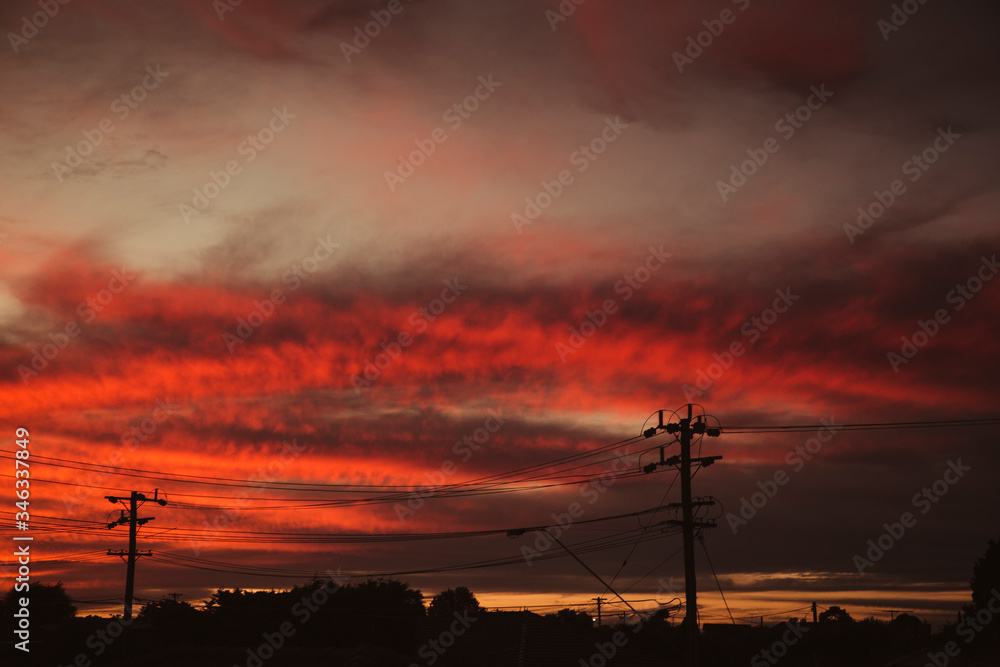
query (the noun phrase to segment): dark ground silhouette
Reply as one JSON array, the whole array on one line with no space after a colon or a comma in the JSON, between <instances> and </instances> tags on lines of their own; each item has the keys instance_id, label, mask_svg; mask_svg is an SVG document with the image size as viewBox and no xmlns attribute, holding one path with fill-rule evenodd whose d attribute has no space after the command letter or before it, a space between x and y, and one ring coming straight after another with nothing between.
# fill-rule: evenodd
<instances>
[{"instance_id":1,"label":"dark ground silhouette","mask_svg":"<svg viewBox=\"0 0 1000 667\"><path fill-rule=\"evenodd\" d=\"M490 612L482 608L472 591L462 586L439 593L425 606L423 593L396 579L370 579L353 584L320 579L284 591L217 590L202 609L170 598L144 605L134 620L77 615L70 595L61 584L31 584L31 653L14 649L16 599L25 593L12 590L2 600L3 664L87 667L101 665L266 667L325 665L476 667L534 666L547 667L682 665L686 639L681 627L662 612L646 620L595 628L587 614L567 609L544 616L528 612ZM973 565L972 602L957 613L956 621L933 635L928 624L905 612L889 622L872 619L854 620L847 610L832 606L813 623L795 618L770 626L704 624L700 637L703 667L798 665L817 667L904 665L1000 665L1000 543L991 540L984 555Z\"/></svg>"}]
</instances>

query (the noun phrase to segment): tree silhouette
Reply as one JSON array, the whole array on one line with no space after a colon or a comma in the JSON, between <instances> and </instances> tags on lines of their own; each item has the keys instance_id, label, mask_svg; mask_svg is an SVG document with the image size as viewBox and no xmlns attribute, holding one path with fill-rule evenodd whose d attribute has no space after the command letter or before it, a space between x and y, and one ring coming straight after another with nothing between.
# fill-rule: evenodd
<instances>
[{"instance_id":1,"label":"tree silhouette","mask_svg":"<svg viewBox=\"0 0 1000 667\"><path fill-rule=\"evenodd\" d=\"M434 596L427 611L430 616L450 616L456 613L476 614L481 612L482 608L474 594L466 586L460 586L454 589L448 589Z\"/></svg>"},{"instance_id":2,"label":"tree silhouette","mask_svg":"<svg viewBox=\"0 0 1000 667\"><path fill-rule=\"evenodd\" d=\"M552 616L559 622L567 626L583 630L591 630L594 626L594 621L589 613L574 610L567 608L559 610Z\"/></svg>"},{"instance_id":3,"label":"tree silhouette","mask_svg":"<svg viewBox=\"0 0 1000 667\"><path fill-rule=\"evenodd\" d=\"M30 617L33 624L42 625L64 623L75 617L77 609L71 603L71 599L64 589L61 581L55 584L31 583L30 593L17 592L13 586L6 595L3 602L3 607L11 613L18 607L18 598L27 596L30 601Z\"/></svg>"},{"instance_id":4,"label":"tree silhouette","mask_svg":"<svg viewBox=\"0 0 1000 667\"><path fill-rule=\"evenodd\" d=\"M905 643L923 639L930 635L930 626L917 617L907 613L901 613L888 624L889 635L897 642L905 644Z\"/></svg>"},{"instance_id":5,"label":"tree silhouette","mask_svg":"<svg viewBox=\"0 0 1000 667\"><path fill-rule=\"evenodd\" d=\"M342 599L356 611L393 616L397 618L412 618L424 616L426 612L423 602L423 595L419 590L410 588L407 584L399 580L379 578L380 579L368 579L360 583L343 587L338 590L333 599L337 601Z\"/></svg>"},{"instance_id":6,"label":"tree silhouette","mask_svg":"<svg viewBox=\"0 0 1000 667\"><path fill-rule=\"evenodd\" d=\"M200 622L199 618L204 612L199 611L187 602L166 599L149 603L143 606L136 619L140 621L147 621L155 627L165 629L181 629L190 627L194 624Z\"/></svg>"},{"instance_id":7,"label":"tree silhouette","mask_svg":"<svg viewBox=\"0 0 1000 667\"><path fill-rule=\"evenodd\" d=\"M415 634L420 620L426 613L421 592L398 580L379 578L340 587L332 596L325 609L319 612L317 616L328 618L327 632L338 637L345 646L355 646L366 643L384 646L403 652L414 647Z\"/></svg>"},{"instance_id":8,"label":"tree silhouette","mask_svg":"<svg viewBox=\"0 0 1000 667\"><path fill-rule=\"evenodd\" d=\"M208 616L205 620L219 637L229 642L239 644L249 643L263 632L278 626L290 617L292 608L302 597L301 588L297 587L290 590L269 590L247 591L240 588L230 589L219 589L213 593L206 605Z\"/></svg>"},{"instance_id":9,"label":"tree silhouette","mask_svg":"<svg viewBox=\"0 0 1000 667\"><path fill-rule=\"evenodd\" d=\"M1000 591L1000 542L991 539L984 554L975 562L973 570L973 576L969 583L972 591L972 604L978 610L986 607L990 598Z\"/></svg>"},{"instance_id":10,"label":"tree silhouette","mask_svg":"<svg viewBox=\"0 0 1000 667\"><path fill-rule=\"evenodd\" d=\"M967 619L975 617L979 610L987 609L991 600L1000 596L1000 542L992 539L988 541L986 552L973 565L973 576L970 582L972 604L962 607ZM985 625L978 634L979 641L987 641L1000 644L1000 624L995 621Z\"/></svg>"},{"instance_id":11,"label":"tree silhouette","mask_svg":"<svg viewBox=\"0 0 1000 667\"><path fill-rule=\"evenodd\" d=\"M830 622L837 622L844 623L853 622L853 619L847 611L837 606L832 606L825 611L819 614L818 619L819 623Z\"/></svg>"}]
</instances>

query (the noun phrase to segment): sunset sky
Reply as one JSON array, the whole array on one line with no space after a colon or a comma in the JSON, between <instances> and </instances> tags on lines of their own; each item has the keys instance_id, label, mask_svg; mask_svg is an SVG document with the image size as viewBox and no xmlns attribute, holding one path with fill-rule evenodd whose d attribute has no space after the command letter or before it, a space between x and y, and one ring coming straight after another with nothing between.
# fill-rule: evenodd
<instances>
[{"instance_id":1,"label":"sunset sky","mask_svg":"<svg viewBox=\"0 0 1000 667\"><path fill-rule=\"evenodd\" d=\"M141 508L156 519L140 529L136 595L147 600L177 592L193 603L220 587L287 588L332 570L356 576L394 573L429 596L465 584L488 606L569 605L612 594L572 558L526 559L540 533L506 537L507 529L544 526L579 507L561 540L636 606L649 610L683 593L681 539L659 522L680 517L670 511L582 524L680 501L676 471L640 472L673 437L638 438L650 413L695 403L727 432L699 443L701 454L725 457L694 478L694 495L715 497L704 545L735 617L782 621L812 603L844 606L857 618L906 609L940 625L968 601L972 564L999 533L997 425L853 431L812 426L997 418L998 381L1000 80L996 3L777 0L532 2L172 0L154 3L77 0L43 13L42 3L16 0L0 6L0 180L0 397L3 407L2 539L14 536L14 429L30 431L33 581L62 581L84 614L120 611L126 566L105 550L127 548L128 527L105 528L119 513L103 496L160 490L169 505ZM697 548L702 621L729 620L704 550ZM858 560L907 511L915 522L860 574ZM769 489L755 516L737 521L744 500ZM810 425L806 431L753 433L736 427ZM403 535L465 531L491 534L416 540ZM4 591L12 584L12 549L4 548ZM507 558L501 567L452 569Z\"/></svg>"}]
</instances>

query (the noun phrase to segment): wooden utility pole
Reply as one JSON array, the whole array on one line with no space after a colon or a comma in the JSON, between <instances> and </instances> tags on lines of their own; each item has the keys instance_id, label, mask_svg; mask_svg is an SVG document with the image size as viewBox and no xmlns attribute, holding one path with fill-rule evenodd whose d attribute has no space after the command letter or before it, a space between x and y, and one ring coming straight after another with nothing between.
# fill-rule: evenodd
<instances>
[{"instance_id":1,"label":"wooden utility pole","mask_svg":"<svg viewBox=\"0 0 1000 667\"><path fill-rule=\"evenodd\" d=\"M691 667L698 667L698 646L699 636L697 614L696 578L694 556L694 533L691 483L691 463L690 448L692 437L691 421L692 417L692 405L687 405L687 418L681 420L681 493L683 529L683 544L685 575L686 609L685 621L687 625L688 645L688 662Z\"/></svg>"},{"instance_id":2,"label":"wooden utility pole","mask_svg":"<svg viewBox=\"0 0 1000 667\"><path fill-rule=\"evenodd\" d=\"M132 490L129 499L128 510L122 510L120 517L116 520L107 524L108 529L127 523L129 527L129 548L127 552L122 550L109 550L106 555L116 555L126 558L127 565L126 586L124 604L123 618L126 622L131 620L134 597L135 562L140 556L151 555L151 551L141 552L137 550L137 528L156 517L139 518L136 513L140 505L149 499L143 494ZM120 502L124 505L125 499L114 496L105 496L111 503L116 504ZM162 506L167 504L166 499L158 499L158 488L154 493L153 501Z\"/></svg>"},{"instance_id":3,"label":"wooden utility pole","mask_svg":"<svg viewBox=\"0 0 1000 667\"><path fill-rule=\"evenodd\" d=\"M687 631L687 663L689 667L698 667L698 645L700 637L697 615L697 587L694 556L694 530L696 526L693 515L693 504L691 485L691 467L694 462L706 467L723 457L719 456L700 457L692 459L690 450L694 434L706 434L712 437L717 437L721 434L718 428L707 428L702 415L695 420L692 415L693 405L687 404L687 417L680 419L680 423L663 424L663 410L659 411L659 424L643 432L646 437L651 437L659 430L664 430L668 433L680 434L680 455L664 459L664 450L660 449L660 462L646 465L643 470L648 473L660 465L675 465L680 462L682 521L682 525L686 595L684 623Z\"/></svg>"},{"instance_id":4,"label":"wooden utility pole","mask_svg":"<svg viewBox=\"0 0 1000 667\"><path fill-rule=\"evenodd\" d=\"M597 606L598 627L601 627L602 623L602 614L601 607L602 603L605 599L599 596L595 598Z\"/></svg>"}]
</instances>

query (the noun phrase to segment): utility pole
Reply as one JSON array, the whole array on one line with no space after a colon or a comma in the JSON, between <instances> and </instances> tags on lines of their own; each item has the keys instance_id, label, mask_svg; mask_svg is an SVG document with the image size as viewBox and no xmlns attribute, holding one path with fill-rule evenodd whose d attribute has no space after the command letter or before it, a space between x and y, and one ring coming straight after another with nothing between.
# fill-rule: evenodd
<instances>
[{"instance_id":1,"label":"utility pole","mask_svg":"<svg viewBox=\"0 0 1000 667\"><path fill-rule=\"evenodd\" d=\"M597 606L598 623L598 627L601 627L602 623L602 619L601 604L605 599L601 597L597 597L595 598Z\"/></svg>"},{"instance_id":2,"label":"utility pole","mask_svg":"<svg viewBox=\"0 0 1000 667\"><path fill-rule=\"evenodd\" d=\"M683 548L684 555L686 600L685 605L685 622L688 638L688 667L698 667L698 643L700 637L697 616L697 600L694 552L694 530L696 526L693 516L693 506L691 483L691 466L694 461L706 467L723 457L719 456L700 457L692 459L690 450L693 434L706 435L717 438L720 434L719 428L708 428L701 414L694 421L692 413L693 405L687 404L687 417L680 419L679 423L663 423L663 410L659 411L659 421L658 425L643 432L644 437L652 437L659 429L673 434L680 433L681 454L664 460L664 448L660 447L660 462L646 465L643 470L648 473L661 465L675 465L680 462Z\"/></svg>"},{"instance_id":3,"label":"utility pole","mask_svg":"<svg viewBox=\"0 0 1000 667\"><path fill-rule=\"evenodd\" d=\"M817 613L817 604L814 600L812 603L812 607L813 623L815 626L818 622Z\"/></svg>"},{"instance_id":4,"label":"utility pole","mask_svg":"<svg viewBox=\"0 0 1000 667\"><path fill-rule=\"evenodd\" d=\"M689 403L687 407L688 418L681 420L681 488L683 544L685 573L686 609L685 621L688 625L688 648L689 666L694 667L698 666L698 639L696 579L694 557L694 533L691 483L691 464L690 447L692 436L691 422L692 414L692 407Z\"/></svg>"},{"instance_id":5,"label":"utility pole","mask_svg":"<svg viewBox=\"0 0 1000 667\"><path fill-rule=\"evenodd\" d=\"M141 552L137 551L137 528L156 518L154 517L139 518L137 514L138 507L149 499L143 494L132 490L129 499L128 510L121 510L121 514L118 519L107 524L108 529L127 523L129 527L129 548L127 552L120 550L109 550L106 555L117 555L127 558L127 571L123 618L126 622L131 620L134 595L135 563L139 556L151 555L151 551ZM113 505L120 502L125 506L125 499L114 496L105 496ZM167 504L166 499L158 499L158 488L154 493L153 501L162 506Z\"/></svg>"}]
</instances>

